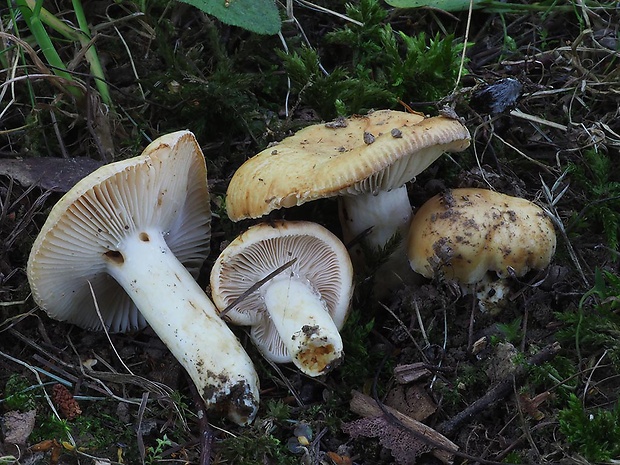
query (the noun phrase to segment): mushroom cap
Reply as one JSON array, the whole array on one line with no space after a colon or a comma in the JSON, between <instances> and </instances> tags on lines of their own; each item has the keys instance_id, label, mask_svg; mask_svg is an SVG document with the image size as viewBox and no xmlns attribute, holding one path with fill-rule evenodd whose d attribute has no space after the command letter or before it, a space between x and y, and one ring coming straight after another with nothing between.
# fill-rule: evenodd
<instances>
[{"instance_id":1,"label":"mushroom cap","mask_svg":"<svg viewBox=\"0 0 620 465\"><path fill-rule=\"evenodd\" d=\"M116 250L125 235L138 230L154 228L162 232L169 247L181 263L196 277L209 251L210 223L211 217L205 160L193 134L188 131L180 131L162 136L149 144L140 156L106 165L98 169L80 181L54 206L33 245L27 265L27 274L35 302L53 318L70 322L87 329L97 330L103 328L94 301L93 292L105 327L113 333L143 328L146 322L126 292L106 271L105 253Z\"/></svg>"},{"instance_id":2,"label":"mushroom cap","mask_svg":"<svg viewBox=\"0 0 620 465\"><path fill-rule=\"evenodd\" d=\"M532 269L544 269L550 262L556 249L556 236L552 223L541 208L530 201L483 189L469 188L449 190L430 199L417 210L410 226L408 244L408 253L410 264L413 270L429 278L440 272L448 279L453 279L463 284L473 284L482 280L487 272L494 271L501 279L510 275L522 276Z\"/></svg>"},{"instance_id":3,"label":"mushroom cap","mask_svg":"<svg viewBox=\"0 0 620 465\"><path fill-rule=\"evenodd\" d=\"M231 242L217 259L211 273L211 283L212 299L220 311L224 310L252 286L292 260L297 259L284 273L293 273L299 278L307 281L324 302L336 327L340 329L345 322L353 290L353 270L347 250L339 239L325 228L315 223L303 221L292 222L284 221L276 221L252 226ZM251 326L251 335L260 350L269 355L275 362L287 362L292 360L285 345L271 321L265 305L260 286L227 312L224 318L238 325Z\"/></svg>"},{"instance_id":4,"label":"mushroom cap","mask_svg":"<svg viewBox=\"0 0 620 465\"><path fill-rule=\"evenodd\" d=\"M354 116L331 123L308 126L275 146L264 150L244 163L233 176L227 191L227 215L234 221L249 218L258 218L276 209L296 206L312 200L340 195L355 195L389 190L400 187L423 171L444 152L455 152L464 150L469 144L470 135L466 127L457 120L441 116L426 118L421 114L380 109L365 116Z\"/></svg>"}]
</instances>

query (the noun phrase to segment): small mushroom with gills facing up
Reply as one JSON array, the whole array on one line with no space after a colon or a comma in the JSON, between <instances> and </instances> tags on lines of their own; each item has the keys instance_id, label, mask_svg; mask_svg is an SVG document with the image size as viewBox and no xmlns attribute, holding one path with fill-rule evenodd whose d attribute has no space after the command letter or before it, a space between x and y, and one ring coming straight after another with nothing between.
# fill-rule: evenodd
<instances>
[{"instance_id":1,"label":"small mushroom with gills facing up","mask_svg":"<svg viewBox=\"0 0 620 465\"><path fill-rule=\"evenodd\" d=\"M465 293L471 293L474 287L480 300L480 308L492 310L499 307L508 290L505 278L523 276L531 270L542 270L548 266L554 254L556 246L556 235L551 221L540 207L525 199L513 197L486 189L468 188L450 189L430 199L422 205L415 215L411 223L408 242L408 258L413 270L428 278L439 277L458 282Z\"/></svg>"},{"instance_id":2,"label":"small mushroom with gills facing up","mask_svg":"<svg viewBox=\"0 0 620 465\"><path fill-rule=\"evenodd\" d=\"M353 270L347 250L337 237L320 225L303 221L295 222L275 221L271 224L263 223L251 227L230 243L217 259L211 274L211 290L213 300L220 311L226 311L223 317L238 325L251 326L251 339L268 360L278 363L293 362L301 371L311 376L319 376L338 364L343 355L343 346L339 331L347 315L353 288Z\"/></svg>"},{"instance_id":3,"label":"small mushroom with gills facing up","mask_svg":"<svg viewBox=\"0 0 620 465\"><path fill-rule=\"evenodd\" d=\"M213 304L194 279L208 254L211 216L205 159L193 135L190 131L179 131L161 137L150 144L140 156L103 166L79 182L53 207L32 248L27 267L28 278L34 299L52 318L73 323L86 329L119 332L141 329L149 324L189 374L208 407L219 411L238 424L246 424L255 417L259 401L258 378L251 361L236 337L219 316Z\"/></svg>"}]
</instances>

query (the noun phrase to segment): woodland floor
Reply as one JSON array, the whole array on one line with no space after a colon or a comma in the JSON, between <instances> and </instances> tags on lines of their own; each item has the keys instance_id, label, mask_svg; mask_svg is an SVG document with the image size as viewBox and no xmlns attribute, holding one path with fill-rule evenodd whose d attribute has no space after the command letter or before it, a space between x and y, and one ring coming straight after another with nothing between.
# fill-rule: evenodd
<instances>
[{"instance_id":1,"label":"woodland floor","mask_svg":"<svg viewBox=\"0 0 620 465\"><path fill-rule=\"evenodd\" d=\"M288 84L278 36L260 36L219 23L186 4L159 1L140 6L130 2L93 1L84 4L111 92L113 112L96 97L80 47L53 34L60 54L90 91L80 104L62 91L64 83L44 75L50 71L27 52L36 45L22 21L13 25L8 8L2 6L0 114L0 289L0 412L6 432L11 411L34 411L34 428L27 428L20 447L0 441L0 463L118 463L341 464L439 463L443 456L391 415L363 428L349 405L354 390L379 399L445 434L468 457L454 456L455 463L595 463L620 459L620 341L618 241L620 237L620 46L618 2L606 6L584 2L527 5L519 10L475 9L471 17L465 70L456 91L441 101L420 102L403 95L402 101L415 110L436 114L445 103L453 106L473 135L469 151L439 160L408 188L414 208L445 188L463 186L487 187L537 202L549 211L556 227L559 248L549 269L514 281L506 308L497 314L475 312L472 319L472 297L462 296L446 283L423 280L403 284L396 292L380 297L372 293L373 273L360 273L349 319L344 329L345 363L319 380L302 376L290 366L272 366L262 359L241 330L237 332L255 361L261 380L262 406L253 426L241 428L214 416L202 421L186 375L150 328L133 334L99 334L52 320L33 303L25 273L29 250L49 210L72 183L95 165L138 155L149 141L167 132L187 128L195 133L207 159L214 216L211 253L202 282L223 245L250 224L229 222L222 204L228 181L242 161L307 124L336 116L303 96L306 90L293 86L287 103ZM294 2L296 22L284 21L282 35L292 49L301 51L302 30L328 72L352 59L351 48L326 44L324 35L347 24L343 18L308 8ZM468 28L468 11L448 13L437 9L395 10L382 3L392 29L412 36L424 30L429 38L452 33L461 44ZM334 201L322 201L275 216L316 220L340 235ZM57 418L48 399L55 383L65 383L82 409L75 419ZM402 386L394 378L394 368L423 361L422 379ZM59 17L72 21L70 2L59 0L43 5ZM59 167L76 156L75 170L53 177ZM344 1L321 3L345 15ZM31 163L26 173L8 162L20 159ZM502 106L506 91L515 91L512 105ZM482 407L469 415L458 415L477 401ZM489 94L500 103L498 108L489 107Z\"/></svg>"}]
</instances>

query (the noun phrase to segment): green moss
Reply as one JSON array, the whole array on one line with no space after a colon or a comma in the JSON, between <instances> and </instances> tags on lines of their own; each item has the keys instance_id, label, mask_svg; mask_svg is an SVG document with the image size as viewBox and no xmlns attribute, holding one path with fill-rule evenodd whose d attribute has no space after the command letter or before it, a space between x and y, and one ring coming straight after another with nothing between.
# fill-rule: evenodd
<instances>
[{"instance_id":1,"label":"green moss","mask_svg":"<svg viewBox=\"0 0 620 465\"><path fill-rule=\"evenodd\" d=\"M548 389L553 389L556 394L556 398L558 402L563 402L569 394L577 388L578 379L575 375L576 371L575 363L565 356L558 355L551 360L540 365L531 366L528 377L529 385L537 391Z\"/></svg>"},{"instance_id":2,"label":"green moss","mask_svg":"<svg viewBox=\"0 0 620 465\"><path fill-rule=\"evenodd\" d=\"M6 410L15 410L24 412L34 409L36 404L34 390L26 378L18 374L12 374L6 382L2 402Z\"/></svg>"},{"instance_id":3,"label":"green moss","mask_svg":"<svg viewBox=\"0 0 620 465\"><path fill-rule=\"evenodd\" d=\"M610 249L617 252L620 242L620 181L611 158L605 152L592 149L585 152L581 163L569 163L569 172L573 181L579 186L583 188L583 195L581 201L583 208L577 215L573 217L568 229L574 228L591 234L594 226L602 232ZM616 260L617 255L613 255Z\"/></svg>"},{"instance_id":4,"label":"green moss","mask_svg":"<svg viewBox=\"0 0 620 465\"><path fill-rule=\"evenodd\" d=\"M345 355L343 363L339 368L338 371L344 385L348 390L357 388L358 389L369 379L373 376L375 371L384 355L384 353L377 351L371 351L369 347L370 343L369 336L374 327L375 323L375 319L368 319L361 309L352 309L346 322L341 331Z\"/></svg>"},{"instance_id":5,"label":"green moss","mask_svg":"<svg viewBox=\"0 0 620 465\"><path fill-rule=\"evenodd\" d=\"M463 44L457 42L453 35L429 37L423 32L414 37L393 30L390 24L385 23L387 13L377 0L363 0L355 4L347 4L346 13L350 18L359 21L361 25L350 23L340 29L326 35L327 48L337 47L343 56L339 60L340 65L327 73L320 67L321 57L315 49L302 48L290 54L280 53L286 70L292 81L301 101L315 109L324 118L368 112L372 108L393 108L402 100L431 103L448 95L454 88L459 69Z\"/></svg>"},{"instance_id":6,"label":"green moss","mask_svg":"<svg viewBox=\"0 0 620 465\"><path fill-rule=\"evenodd\" d=\"M564 327L558 332L558 338L566 348L572 347L580 359L583 350L596 351L605 349L616 370L620 370L620 315L616 312L620 307L620 276L610 272L597 269L595 273L595 283L592 289L585 293L576 309L570 309L557 314L558 319L564 323Z\"/></svg>"},{"instance_id":7,"label":"green moss","mask_svg":"<svg viewBox=\"0 0 620 465\"><path fill-rule=\"evenodd\" d=\"M253 465L265 463L276 463L280 465L295 465L299 463L298 458L289 451L285 443L267 431L262 431L257 427L253 427L243 434L235 437L228 437L218 444L217 449L220 460L238 465Z\"/></svg>"},{"instance_id":8,"label":"green moss","mask_svg":"<svg viewBox=\"0 0 620 465\"><path fill-rule=\"evenodd\" d=\"M609 462L620 457L620 403L617 402L613 409L609 410L599 408L587 410L580 399L576 395L571 394L567 407L561 410L558 415L560 430L566 437L567 441L589 462Z\"/></svg>"},{"instance_id":9,"label":"green moss","mask_svg":"<svg viewBox=\"0 0 620 465\"><path fill-rule=\"evenodd\" d=\"M32 442L37 442L48 439L55 439L58 441L67 441L72 431L71 425L69 423L67 419L60 419L53 415L44 416L42 415L37 417L37 423L31 435Z\"/></svg>"}]
</instances>

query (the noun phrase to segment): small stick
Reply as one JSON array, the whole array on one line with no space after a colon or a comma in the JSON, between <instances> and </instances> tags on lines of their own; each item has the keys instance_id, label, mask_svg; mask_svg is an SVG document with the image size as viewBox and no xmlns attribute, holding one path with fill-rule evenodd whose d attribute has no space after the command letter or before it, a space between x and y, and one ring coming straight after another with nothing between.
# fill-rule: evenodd
<instances>
[{"instance_id":1,"label":"small stick","mask_svg":"<svg viewBox=\"0 0 620 465\"><path fill-rule=\"evenodd\" d=\"M197 416L199 421L200 435L199 439L201 451L200 452L199 465L210 465L211 459L212 446L215 436L207 416L207 412L205 402L198 392L191 379L188 381L190 389L197 411Z\"/></svg>"},{"instance_id":2,"label":"small stick","mask_svg":"<svg viewBox=\"0 0 620 465\"><path fill-rule=\"evenodd\" d=\"M407 384L429 376L432 372L429 370L424 362L418 362L404 365L399 365L394 368L393 372L395 380L400 384Z\"/></svg>"},{"instance_id":3,"label":"small stick","mask_svg":"<svg viewBox=\"0 0 620 465\"><path fill-rule=\"evenodd\" d=\"M272 272L265 277L254 284L249 288L245 291L230 304L220 313L220 317L224 316L237 305L251 294L258 289L268 281L276 276L294 264L297 260L297 257L292 259Z\"/></svg>"},{"instance_id":4,"label":"small stick","mask_svg":"<svg viewBox=\"0 0 620 465\"><path fill-rule=\"evenodd\" d=\"M149 394L148 390L147 392L143 392L141 402L138 411L137 415L136 440L141 460L143 465L145 464L146 450L143 438L142 428L141 427L148 400Z\"/></svg>"}]
</instances>

